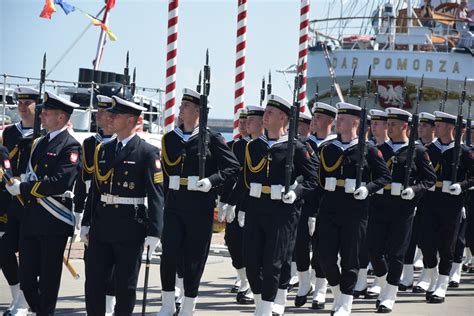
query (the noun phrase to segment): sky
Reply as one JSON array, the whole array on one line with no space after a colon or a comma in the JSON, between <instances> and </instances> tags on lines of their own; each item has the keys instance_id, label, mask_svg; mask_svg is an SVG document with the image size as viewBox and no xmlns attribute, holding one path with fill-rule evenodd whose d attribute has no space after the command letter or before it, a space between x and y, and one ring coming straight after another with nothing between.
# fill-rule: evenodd
<instances>
[{"instance_id":1,"label":"sky","mask_svg":"<svg viewBox=\"0 0 474 316\"><path fill-rule=\"evenodd\" d=\"M177 104L181 97L181 92L184 87L196 88L198 74L204 63L206 48L210 50L211 84L210 99L213 107L209 114L211 118L233 118L237 0L181 0L179 8L177 82ZM47 53L48 63L47 68L52 66L90 23L86 17L77 11L66 16L60 7L50 20L39 18L45 0L0 0L0 73L24 76L39 77L43 53ZM130 50L130 69L137 68L137 86L164 88L165 82L167 20L167 0L116 0L116 6L110 13L109 27L119 39L115 42L108 41L99 70L123 73L126 51ZM248 6L245 105L258 104L262 77L272 70L273 92L291 101L292 95L282 74L274 72L297 62L299 29L299 18L300 0L249 0ZM95 55L100 29L92 26L48 78L77 81L79 68L90 68ZM95 15L103 6L103 0L68 0L66 1L89 13ZM328 4L334 0L312 0L310 19L326 16Z\"/></svg>"}]
</instances>

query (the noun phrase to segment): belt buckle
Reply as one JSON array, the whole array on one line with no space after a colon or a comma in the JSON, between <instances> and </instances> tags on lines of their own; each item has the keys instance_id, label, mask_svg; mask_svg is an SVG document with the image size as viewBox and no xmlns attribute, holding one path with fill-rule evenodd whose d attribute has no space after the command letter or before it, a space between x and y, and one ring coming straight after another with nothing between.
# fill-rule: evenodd
<instances>
[{"instance_id":1,"label":"belt buckle","mask_svg":"<svg viewBox=\"0 0 474 316\"><path fill-rule=\"evenodd\" d=\"M106 204L114 204L114 200L115 196L110 194L107 194L106 197Z\"/></svg>"}]
</instances>

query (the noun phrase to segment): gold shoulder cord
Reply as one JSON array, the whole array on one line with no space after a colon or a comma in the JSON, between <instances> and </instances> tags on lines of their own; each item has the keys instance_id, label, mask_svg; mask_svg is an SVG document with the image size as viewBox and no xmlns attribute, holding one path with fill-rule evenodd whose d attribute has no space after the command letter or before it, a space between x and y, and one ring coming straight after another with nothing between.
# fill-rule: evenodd
<instances>
[{"instance_id":1,"label":"gold shoulder cord","mask_svg":"<svg viewBox=\"0 0 474 316\"><path fill-rule=\"evenodd\" d=\"M320 160L323 167L326 172L330 173L334 171L340 167L342 163L343 157L342 153L341 155L335 163L334 165L330 166L327 165L324 157L324 153L325 147L324 147L321 149Z\"/></svg>"},{"instance_id":2,"label":"gold shoulder cord","mask_svg":"<svg viewBox=\"0 0 474 316\"><path fill-rule=\"evenodd\" d=\"M99 187L99 181L101 182L106 181L113 175L114 169L115 168L113 168L106 173L105 175L101 175L98 166L98 158L100 150L102 144L98 144L96 147L94 154L94 165L98 167L96 168L94 168L96 177L95 176L97 187Z\"/></svg>"},{"instance_id":3,"label":"gold shoulder cord","mask_svg":"<svg viewBox=\"0 0 474 316\"><path fill-rule=\"evenodd\" d=\"M247 181L247 166L249 170L249 171L255 174L260 172L261 171L262 171L265 166L266 163L267 165L267 170L269 167L269 162L266 158L262 158L262 160L255 166L252 165L252 161L250 155L249 148L250 142L246 144L245 154L244 165L244 181L247 188L250 189L250 187Z\"/></svg>"},{"instance_id":4,"label":"gold shoulder cord","mask_svg":"<svg viewBox=\"0 0 474 316\"><path fill-rule=\"evenodd\" d=\"M82 149L82 157L83 155L82 164L82 172L81 177L82 175L82 179L84 182L84 173L90 174L94 173L94 161L91 166L87 166L86 153L86 149L83 144Z\"/></svg>"},{"instance_id":5,"label":"gold shoulder cord","mask_svg":"<svg viewBox=\"0 0 474 316\"><path fill-rule=\"evenodd\" d=\"M167 154L165 143L165 136L163 136L162 139L162 147L161 145L162 153L162 157L164 162L163 166L163 170L168 177L169 175L166 169L166 166L173 167L177 165L182 162L182 156L180 156L174 161L170 161L170 160Z\"/></svg>"},{"instance_id":6,"label":"gold shoulder cord","mask_svg":"<svg viewBox=\"0 0 474 316\"><path fill-rule=\"evenodd\" d=\"M392 174L393 168L392 168L393 166L393 159L389 159L386 163L387 167L390 171Z\"/></svg>"},{"instance_id":7,"label":"gold shoulder cord","mask_svg":"<svg viewBox=\"0 0 474 316\"><path fill-rule=\"evenodd\" d=\"M9 152L9 160L13 159L15 156L19 151L18 145L14 145L16 146Z\"/></svg>"}]
</instances>

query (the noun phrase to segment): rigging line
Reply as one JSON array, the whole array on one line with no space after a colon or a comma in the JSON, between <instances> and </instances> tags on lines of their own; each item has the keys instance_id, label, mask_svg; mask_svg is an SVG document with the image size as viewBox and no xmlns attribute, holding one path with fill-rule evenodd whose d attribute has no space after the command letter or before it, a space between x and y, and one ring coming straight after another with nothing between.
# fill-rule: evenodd
<instances>
[{"instance_id":1,"label":"rigging line","mask_svg":"<svg viewBox=\"0 0 474 316\"><path fill-rule=\"evenodd\" d=\"M51 69L47 72L46 77L48 77L57 67L64 59L70 52L89 29L93 24L91 21L82 32L69 47L61 56ZM95 18L98 18L103 11L105 10L106 6L105 6L96 14Z\"/></svg>"}]
</instances>

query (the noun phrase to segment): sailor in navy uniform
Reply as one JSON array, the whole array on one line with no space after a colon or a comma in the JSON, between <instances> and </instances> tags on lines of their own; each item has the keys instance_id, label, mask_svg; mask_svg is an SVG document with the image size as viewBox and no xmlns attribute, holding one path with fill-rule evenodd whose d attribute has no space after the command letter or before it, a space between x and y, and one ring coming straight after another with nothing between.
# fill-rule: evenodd
<instances>
[{"instance_id":1,"label":"sailor in navy uniform","mask_svg":"<svg viewBox=\"0 0 474 316\"><path fill-rule=\"evenodd\" d=\"M319 198L321 194L321 188L318 187L316 191L305 197L298 226L296 243L295 248L296 260L299 282L298 292L295 298L295 307L303 306L306 303L308 294L314 285L312 304L312 309L323 309L325 305L326 294L327 290L327 281L319 263L319 257L317 253L317 240L315 232L317 228L317 215L319 207ZM319 156L319 150L328 142L337 137L330 133L337 114L337 109L330 105L320 102L316 102L313 108L312 127L312 133L307 137L305 141L311 148L315 155ZM310 251L311 247L313 254L312 259L310 256ZM312 284L312 275L314 275L314 284ZM313 270L312 274L310 270L310 263Z\"/></svg>"},{"instance_id":2,"label":"sailor in navy uniform","mask_svg":"<svg viewBox=\"0 0 474 316\"><path fill-rule=\"evenodd\" d=\"M308 152L307 147L295 139L295 155L291 180L292 185L288 193L283 193L285 174L285 168L288 139L286 128L291 105L281 97L269 94L263 120L267 133L249 142L246 149L244 169L244 194L247 194L245 207L244 244L244 262L256 304L256 315L272 315L273 302L279 294L286 301L287 288L281 289L281 274L283 265L290 266L296 234L297 220L299 216L295 201L310 193L317 187L317 159ZM279 314L284 314L284 302L278 302L280 310L273 310ZM299 174L303 176L302 183L296 183L296 178Z\"/></svg>"},{"instance_id":3,"label":"sailor in navy uniform","mask_svg":"<svg viewBox=\"0 0 474 316\"><path fill-rule=\"evenodd\" d=\"M412 115L407 111L396 108L386 108L389 140L378 147L392 175L392 183L381 190L372 198L368 227L368 243L370 260L374 269L374 273L380 280L381 293L378 297L377 312L382 313L387 313L392 311L394 305L403 268L404 258L409 242L413 221L416 203L423 193L435 184L436 176L431 162L424 146L420 144L415 144L414 157L408 157L408 137L409 121ZM408 159L413 159L413 165L409 174L409 187L402 187L405 180L405 169Z\"/></svg>"},{"instance_id":4,"label":"sailor in navy uniform","mask_svg":"<svg viewBox=\"0 0 474 316\"><path fill-rule=\"evenodd\" d=\"M199 132L199 108L200 94L190 89L185 88L183 92L179 118L183 124L163 136L162 143L162 162L165 179L165 209L164 214L163 249L161 263L162 307L158 315L163 316L172 316L175 312L175 278L177 267L184 258L184 284L185 296L178 315L193 315L198 294L199 285L208 255L212 233L213 216L218 190L225 182L233 179L238 175L239 163L221 135L208 129L208 150L206 159L205 174L206 178L202 179L198 178L199 166L198 152Z\"/></svg>"},{"instance_id":5,"label":"sailor in navy uniform","mask_svg":"<svg viewBox=\"0 0 474 316\"><path fill-rule=\"evenodd\" d=\"M367 221L369 201L366 197L381 189L391 181L390 173L380 152L374 146L367 143L363 162L364 166L361 186L356 189L356 174L358 151L358 145L357 131L359 127L361 107L342 102L337 104L338 116L336 127L338 138L328 143L321 149L320 156L321 165L320 172L320 182L325 191L321 197L318 218L318 225L319 251L322 267L335 298L332 309L335 315L349 315L351 311L353 298L353 292L357 279L359 265L358 258L359 240ZM341 258L341 270L337 265L339 253Z\"/></svg>"},{"instance_id":6,"label":"sailor in navy uniform","mask_svg":"<svg viewBox=\"0 0 474 316\"><path fill-rule=\"evenodd\" d=\"M473 156L467 146L461 144L458 170L453 184L452 179L452 171L454 140L454 130L457 117L440 111L435 111L435 127L437 139L427 146L429 155L435 167L437 178L436 184L426 195L426 207L423 211L421 220L423 224L420 236L420 245L430 278L430 284L426 295L428 303L440 303L444 302L449 280L449 275L452 265L455 244L464 205L464 192L474 184ZM438 263L437 253L440 259Z\"/></svg>"},{"instance_id":7,"label":"sailor in navy uniform","mask_svg":"<svg viewBox=\"0 0 474 316\"><path fill-rule=\"evenodd\" d=\"M13 176L20 177L25 174L31 150L31 146L33 142L33 128L36 103L39 95L39 91L35 89L26 87L19 87L15 89L15 95L18 102L18 111L21 121L12 125L5 127L2 138L3 144L8 150L12 168ZM19 283L17 258L15 254L19 248L20 223L23 212L23 207L17 199L13 199L8 207L8 221L5 234L0 245L0 266L9 284L12 295L12 303L5 313L9 312L14 315L26 315L28 307Z\"/></svg>"},{"instance_id":8,"label":"sailor in navy uniform","mask_svg":"<svg viewBox=\"0 0 474 316\"><path fill-rule=\"evenodd\" d=\"M426 201L426 195L425 193L418 201L411 234L409 246L406 253L402 275L399 286L399 291L405 291L412 287L412 291L415 293L424 293L428 288L430 279L427 276L426 267L423 267L418 283L414 286L414 265L418 257L421 257L421 250L417 248L423 223L421 222L423 210L424 210ZM427 146L433 142L435 138L435 117L433 114L425 112L420 112L419 115L418 138L419 136L418 142L424 146Z\"/></svg>"},{"instance_id":9,"label":"sailor in navy uniform","mask_svg":"<svg viewBox=\"0 0 474 316\"><path fill-rule=\"evenodd\" d=\"M115 315L131 315L136 302L136 289L143 250L147 249L149 259L159 243L162 229L163 197L163 178L158 148L147 143L134 132L139 117L144 108L113 95L112 106L106 110L113 114L109 117L110 130L116 134L116 139L97 145L94 155L94 183L91 187L85 209L91 208L89 238L86 266L86 306L88 315L104 315L106 290L113 269L115 274L116 298Z\"/></svg>"},{"instance_id":10,"label":"sailor in navy uniform","mask_svg":"<svg viewBox=\"0 0 474 316\"><path fill-rule=\"evenodd\" d=\"M94 163L93 159L96 145L107 142L115 138L115 136L111 129L111 127L108 123L109 116L112 114L105 109L112 107L112 98L102 95L97 95L97 105L96 122L98 129L97 133L85 139L82 145L82 165L79 172L74 189L74 212L83 214L80 230L81 241L85 243L84 260L87 261L87 253L88 239L90 227L91 208L85 208L85 204L93 178L94 170ZM114 273L112 273L107 289L106 302L106 316L113 314L115 303L115 284Z\"/></svg>"},{"instance_id":11,"label":"sailor in navy uniform","mask_svg":"<svg viewBox=\"0 0 474 316\"><path fill-rule=\"evenodd\" d=\"M237 183L231 181L225 185L221 193L220 201L218 207L219 211L218 216L218 221L227 223L224 238L232 259L232 266L236 269L240 283L236 298L238 304L252 304L254 301L248 281L243 260L243 228L238 225L238 220L234 220L242 209L243 201L241 200L234 203L235 208L229 204L229 196ZM263 127L261 121L264 112L263 108L256 106L247 106L244 110L240 112L239 127L241 138L237 140L229 142L228 144L241 165L240 173L243 169L245 154L245 150L247 143L251 140L251 136L247 133L247 120L253 121L260 120L261 130ZM241 125L245 125L245 132L244 128L240 128Z\"/></svg>"},{"instance_id":12,"label":"sailor in navy uniform","mask_svg":"<svg viewBox=\"0 0 474 316\"><path fill-rule=\"evenodd\" d=\"M77 217L72 213L72 188L77 175L81 159L81 146L67 130L67 124L73 111L78 105L48 92L45 93L41 116L41 125L48 130L48 134L35 140L28 163L25 179L21 180L15 179L12 185L7 185L7 189L13 197L21 194L26 203L23 216L21 221L19 257L20 261L20 285L32 311L39 315L47 315L54 314L60 284L63 256L64 251L68 237L72 235Z\"/></svg>"}]
</instances>

